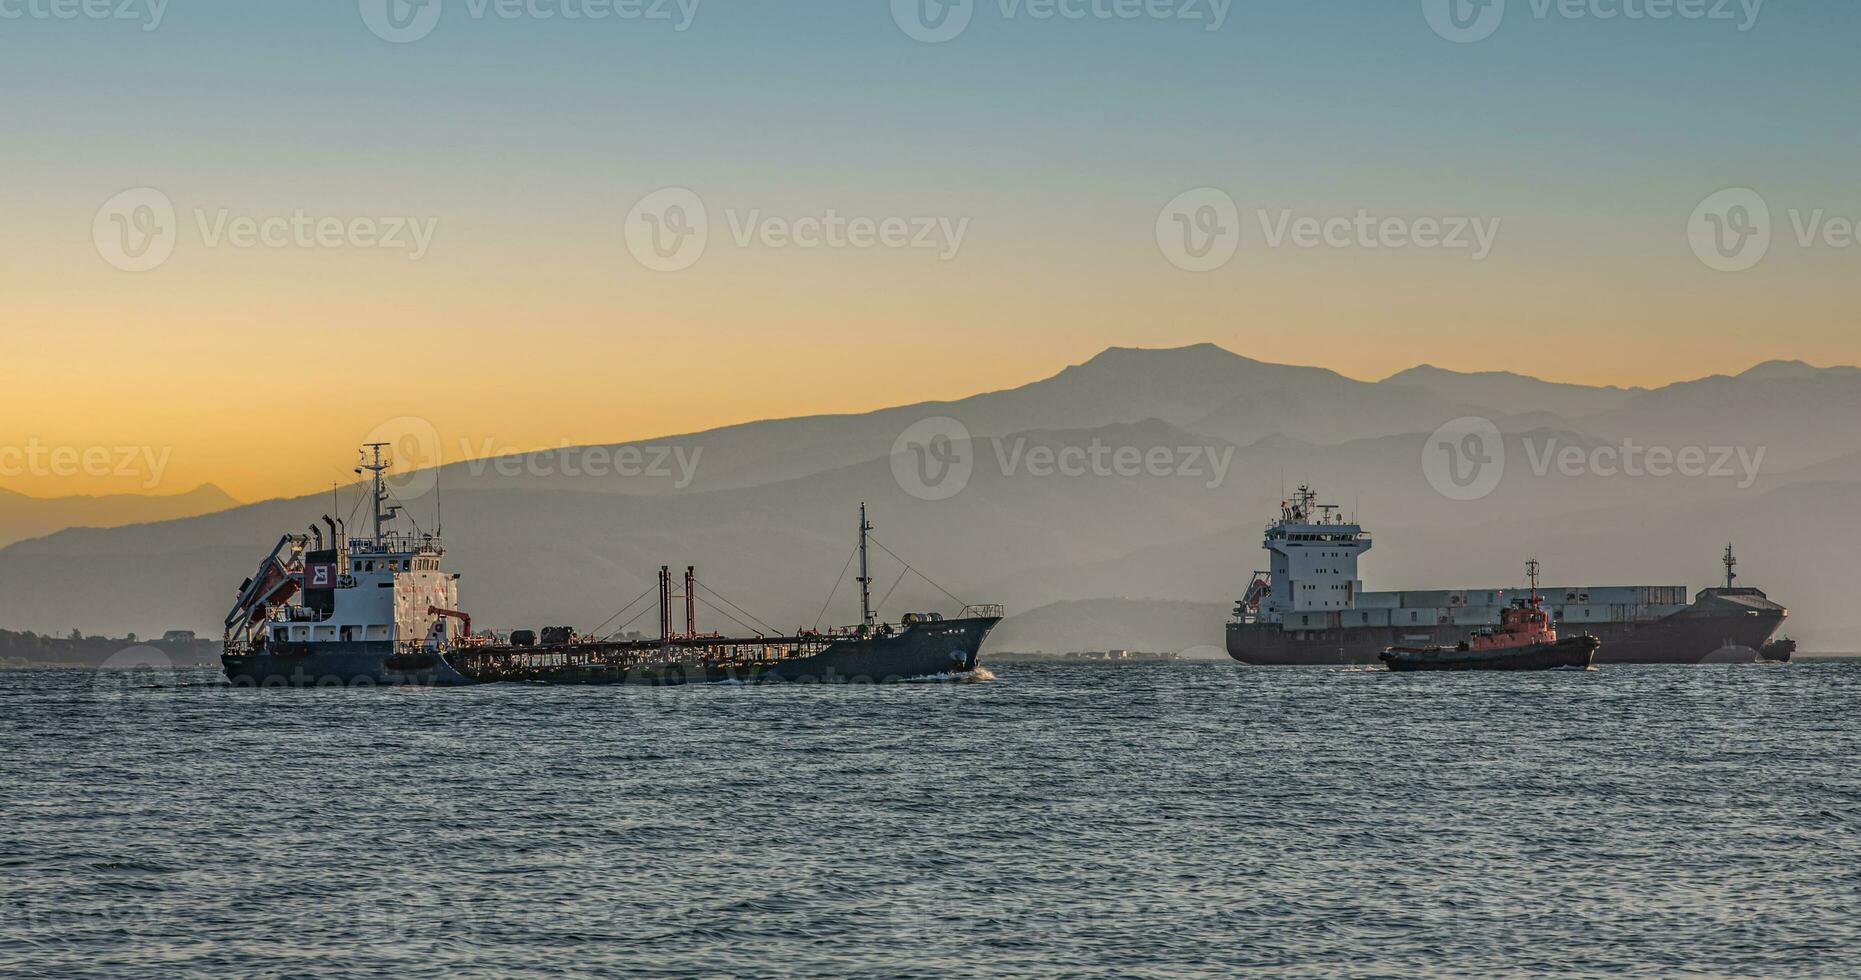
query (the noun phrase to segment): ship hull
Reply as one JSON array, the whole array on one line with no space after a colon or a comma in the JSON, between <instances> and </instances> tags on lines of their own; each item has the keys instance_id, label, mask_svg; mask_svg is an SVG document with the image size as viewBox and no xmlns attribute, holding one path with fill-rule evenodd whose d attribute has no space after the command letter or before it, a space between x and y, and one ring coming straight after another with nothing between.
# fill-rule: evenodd
<instances>
[{"instance_id":1,"label":"ship hull","mask_svg":"<svg viewBox=\"0 0 1861 980\"><path fill-rule=\"evenodd\" d=\"M949 677L971 673L979 666L981 645L999 618L949 620L908 629L896 635L839 641L816 654L775 660L746 659L721 653L707 655L696 653L666 661L549 664L529 650L464 651L450 661L460 673L475 680L574 685L678 685L698 683L885 683L916 679Z\"/></svg>"},{"instance_id":2,"label":"ship hull","mask_svg":"<svg viewBox=\"0 0 1861 980\"><path fill-rule=\"evenodd\" d=\"M454 686L474 683L436 655L396 656L392 642L357 641L290 644L276 644L251 652L227 652L220 657L227 679L237 686L290 687L389 686Z\"/></svg>"},{"instance_id":3,"label":"ship hull","mask_svg":"<svg viewBox=\"0 0 1861 980\"><path fill-rule=\"evenodd\" d=\"M1759 648L1782 625L1783 610L1710 612L1690 608L1661 619L1639 622L1584 622L1577 626L1602 642L1594 661L1599 664L1698 664L1729 642ZM1266 623L1229 623L1227 631L1227 650L1236 661L1255 666L1364 666L1380 664L1379 653L1392 647L1451 646L1465 638L1467 627L1448 624L1431 627L1360 627L1294 632Z\"/></svg>"},{"instance_id":4,"label":"ship hull","mask_svg":"<svg viewBox=\"0 0 1861 980\"><path fill-rule=\"evenodd\" d=\"M674 685L696 683L882 683L965 674L978 668L981 644L1000 619L980 618L948 621L908 629L896 635L840 641L813 655L773 660L740 659L725 655L691 655L672 662L588 663L556 666L532 663L536 649L498 651L464 650L443 655L396 655L390 642L286 644L254 652L228 652L222 656L222 668L235 687L452 686L502 682L585 685Z\"/></svg>"},{"instance_id":5,"label":"ship hull","mask_svg":"<svg viewBox=\"0 0 1861 980\"><path fill-rule=\"evenodd\" d=\"M1391 671L1533 671L1589 668L1600 643L1592 636L1584 635L1515 647L1484 650L1439 647L1423 649L1392 648L1379 655Z\"/></svg>"}]
</instances>

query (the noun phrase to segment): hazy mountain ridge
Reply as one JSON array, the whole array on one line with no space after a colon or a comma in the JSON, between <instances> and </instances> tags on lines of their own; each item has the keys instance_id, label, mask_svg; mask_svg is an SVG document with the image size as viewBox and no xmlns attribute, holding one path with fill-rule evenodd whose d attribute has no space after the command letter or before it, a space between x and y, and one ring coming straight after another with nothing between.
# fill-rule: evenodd
<instances>
[{"instance_id":1,"label":"hazy mountain ridge","mask_svg":"<svg viewBox=\"0 0 1861 980\"><path fill-rule=\"evenodd\" d=\"M1284 387L1295 382L1360 384L1328 370L1257 362L1209 344L1173 349L1113 348L1050 377L1021 386L950 401L923 402L857 414L826 415L745 423L699 432L597 447L610 453L623 448L680 448L701 453L696 481L680 489L666 479L501 475L496 459L447 465L443 478L446 486L579 485L605 492L656 494L688 490L729 489L781 481L889 454L897 437L912 423L930 417L954 417L975 437L1039 430L1071 430L1156 419L1186 428L1250 386ZM510 456L516 463L528 456L551 462L568 453L585 453L588 446Z\"/></svg>"},{"instance_id":2,"label":"hazy mountain ridge","mask_svg":"<svg viewBox=\"0 0 1861 980\"><path fill-rule=\"evenodd\" d=\"M204 484L189 492L173 495L122 494L93 496L88 495L42 498L0 489L0 547L74 527L112 528L135 524L170 520L220 511L239 506L239 502L212 484Z\"/></svg>"},{"instance_id":3,"label":"hazy mountain ridge","mask_svg":"<svg viewBox=\"0 0 1861 980\"><path fill-rule=\"evenodd\" d=\"M1737 445L1754 452L1762 448L1770 465L1787 469L1811 465L1861 450L1861 370L1843 368L1798 370L1797 366L1781 377L1770 363L1755 369L1756 376L1717 376L1670 385L1638 396L1617 409L1582 420L1584 430L1612 438L1632 439L1643 445Z\"/></svg>"},{"instance_id":4,"label":"hazy mountain ridge","mask_svg":"<svg viewBox=\"0 0 1861 980\"><path fill-rule=\"evenodd\" d=\"M1556 449L1610 452L1640 412L1691 445L1726 441L1713 416L1684 408L1757 400L1742 417L1772 425L1825 425L1799 394L1804 385L1828 385L1827 403L1861 397L1861 371L1779 371L1636 395L1594 420L1487 411L1506 433L1506 475L1485 499L1450 501L1427 481L1420 462L1429 429L1382 434L1378 430L1438 424L1437 415L1479 409L1412 386L1359 382L1325 370L1264 364L1206 346L1166 351L1112 351L1032 385L976 397L854 415L757 423L677 438L726 464L680 492L616 493L597 478L483 476L444 482L450 568L463 573L463 602L487 626L594 625L651 585L658 564L698 564L700 579L778 629L814 623L850 554L857 504L871 503L879 541L967 601L1001 601L1024 613L1054 602L1112 597L1228 604L1262 562L1258 534L1291 484L1311 480L1327 498L1359 512L1378 540L1363 569L1369 588L1465 586L1512 579L1527 552L1540 552L1553 579L1709 585L1724 537L1737 539L1750 579L1838 634L1860 617L1827 586L1853 547L1807 561L1777 550L1779 505L1798 508L1791 521L1849 525L1855 483L1842 463L1791 469L1770 460L1749 488L1728 479L1570 477L1542 467ZM188 519L105 530L75 529L0 549L0 627L114 632L216 626L237 585L282 533L303 530L332 504L322 492ZM968 486L950 500L922 501L900 489L889 452L906 425L936 413L964 419L975 438ZM1097 444L1225 455L1226 472L1132 477L1030 471L1026 450ZM1197 428L1242 400L1281 390L1290 376L1307 379L1296 391L1339 393L1336 405L1300 400L1319 416L1232 413L1234 422L1272 431L1240 443ZM889 616L911 608L954 608L950 600L885 554L876 554L875 592ZM852 585L844 575L823 622L852 620ZM413 500L412 513L431 528L435 496ZM739 628L708 609L700 616L711 628ZM1673 521L1678 513L1710 514L1710 520ZM1371 434L1328 442L1356 427Z\"/></svg>"},{"instance_id":5,"label":"hazy mountain ridge","mask_svg":"<svg viewBox=\"0 0 1861 980\"><path fill-rule=\"evenodd\" d=\"M1279 382L1240 393L1187 427L1238 443L1250 443L1277 433L1311 443L1328 444L1406 433L1427 432L1461 416L1492 414L1492 409L1450 400L1430 391L1396 385L1376 385L1342 378L1304 386Z\"/></svg>"},{"instance_id":6,"label":"hazy mountain ridge","mask_svg":"<svg viewBox=\"0 0 1861 980\"><path fill-rule=\"evenodd\" d=\"M1383 380L1382 384L1423 388L1447 399L1486 406L1513 414L1542 413L1572 418L1595 414L1619 407L1649 389L1550 382L1509 371L1456 372L1424 364L1398 373Z\"/></svg>"}]
</instances>

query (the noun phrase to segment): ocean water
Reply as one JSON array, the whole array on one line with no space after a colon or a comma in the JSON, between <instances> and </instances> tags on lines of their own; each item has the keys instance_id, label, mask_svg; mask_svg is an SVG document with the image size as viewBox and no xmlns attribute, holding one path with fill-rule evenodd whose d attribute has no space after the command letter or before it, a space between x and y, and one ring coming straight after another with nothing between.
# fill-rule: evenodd
<instances>
[{"instance_id":1,"label":"ocean water","mask_svg":"<svg viewBox=\"0 0 1861 980\"><path fill-rule=\"evenodd\" d=\"M721 975L766 976L1586 975L1837 976L1861 972L1861 664L1601 669L1585 673L1432 675L1200 665L996 666L992 681L864 687L246 691L219 688L211 671L3 670L0 682L0 975Z\"/></svg>"}]
</instances>

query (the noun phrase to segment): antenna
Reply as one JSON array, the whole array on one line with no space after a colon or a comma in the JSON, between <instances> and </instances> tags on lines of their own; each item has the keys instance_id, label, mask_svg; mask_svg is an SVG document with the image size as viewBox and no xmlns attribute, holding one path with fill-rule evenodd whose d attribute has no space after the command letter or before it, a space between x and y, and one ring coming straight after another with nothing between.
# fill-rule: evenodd
<instances>
[{"instance_id":1,"label":"antenna","mask_svg":"<svg viewBox=\"0 0 1861 980\"><path fill-rule=\"evenodd\" d=\"M871 608L869 567L868 562L868 535L874 526L868 522L866 505L863 501L860 507L859 551L860 569L859 581L861 589L861 627L863 632L872 629L874 616Z\"/></svg>"},{"instance_id":2,"label":"antenna","mask_svg":"<svg viewBox=\"0 0 1861 980\"><path fill-rule=\"evenodd\" d=\"M1734 588L1736 576L1735 568L1738 562L1735 556L1732 543L1727 543L1722 559L1722 563L1725 567L1726 581L1727 590Z\"/></svg>"},{"instance_id":3,"label":"antenna","mask_svg":"<svg viewBox=\"0 0 1861 980\"><path fill-rule=\"evenodd\" d=\"M357 471L367 470L373 474L373 516L374 544L377 551L381 550L384 516L383 505L386 501L387 493L383 480L382 473L391 467L391 462L383 462L382 450L391 444L378 442L364 445L364 449L372 451L372 459L365 459Z\"/></svg>"}]
</instances>

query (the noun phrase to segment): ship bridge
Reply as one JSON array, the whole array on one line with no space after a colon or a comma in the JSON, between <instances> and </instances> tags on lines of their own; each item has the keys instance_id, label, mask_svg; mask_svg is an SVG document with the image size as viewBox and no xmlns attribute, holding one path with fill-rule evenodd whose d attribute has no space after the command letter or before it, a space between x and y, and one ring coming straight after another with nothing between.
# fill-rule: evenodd
<instances>
[{"instance_id":1,"label":"ship bridge","mask_svg":"<svg viewBox=\"0 0 1861 980\"><path fill-rule=\"evenodd\" d=\"M373 534L349 536L346 522L324 516L329 535L313 524L309 534L288 534L243 588L226 625L228 647L247 649L266 642L274 649L422 643L436 638L452 617L470 623L458 609L458 576L442 569L445 550L438 535L392 528L402 508L392 502L382 475L391 465L383 457L384 444L370 444L373 455L356 469L371 474Z\"/></svg>"},{"instance_id":2,"label":"ship bridge","mask_svg":"<svg viewBox=\"0 0 1861 980\"><path fill-rule=\"evenodd\" d=\"M1318 495L1309 485L1301 485L1289 500L1282 501L1280 519L1266 526L1263 546L1270 554L1271 569L1263 584L1257 580L1248 604L1256 605L1259 618L1278 623L1289 613L1332 613L1354 609L1362 587L1357 568L1359 556L1373 547L1371 536L1356 523L1341 516L1336 505L1318 503Z\"/></svg>"}]
</instances>

